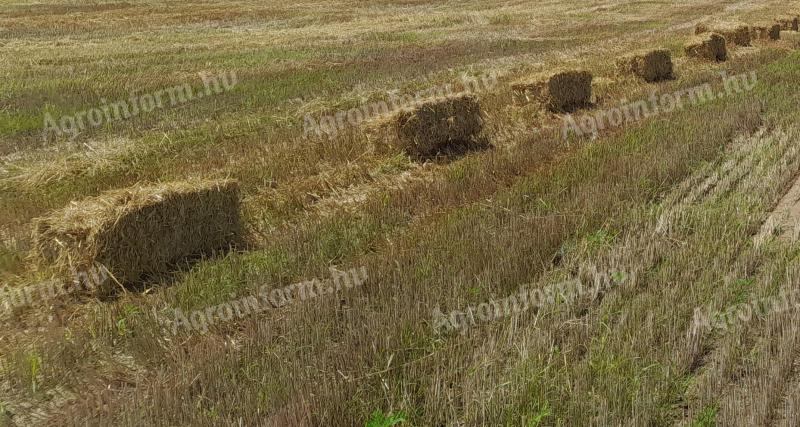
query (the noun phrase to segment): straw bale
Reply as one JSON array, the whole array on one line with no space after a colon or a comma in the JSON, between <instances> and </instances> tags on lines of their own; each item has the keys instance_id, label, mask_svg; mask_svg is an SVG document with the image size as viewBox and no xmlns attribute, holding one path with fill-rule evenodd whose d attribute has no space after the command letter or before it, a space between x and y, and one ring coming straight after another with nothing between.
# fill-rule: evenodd
<instances>
[{"instance_id":1,"label":"straw bale","mask_svg":"<svg viewBox=\"0 0 800 427\"><path fill-rule=\"evenodd\" d=\"M547 106L551 111L559 113L568 112L591 105L593 76L590 72L579 70L566 70L553 73L544 78L538 79L528 82L513 83L512 88L515 92L525 94L526 98L535 100Z\"/></svg>"},{"instance_id":2,"label":"straw bale","mask_svg":"<svg viewBox=\"0 0 800 427\"><path fill-rule=\"evenodd\" d=\"M123 284L135 283L145 275L166 272L174 264L188 257L204 254L238 244L243 234L240 213L240 198L238 184L230 179L221 181L181 182L135 187L107 192L99 196L72 203L65 208L34 221L34 257L41 262L53 264L65 273L86 270L98 264L106 268L116 282Z\"/></svg>"},{"instance_id":3,"label":"straw bale","mask_svg":"<svg viewBox=\"0 0 800 427\"><path fill-rule=\"evenodd\" d=\"M399 110L370 124L368 134L377 144L386 143L391 146L401 149L410 155L422 158L429 158L453 149L480 145L479 136L483 128L483 120L481 108L477 96L468 93L443 97L430 98L413 106Z\"/></svg>"},{"instance_id":4,"label":"straw bale","mask_svg":"<svg viewBox=\"0 0 800 427\"><path fill-rule=\"evenodd\" d=\"M636 53L622 57L618 62L618 66L621 72L625 74L633 74L640 77L648 82L654 82L671 79L673 76L673 65L670 51L665 49L659 49L646 52Z\"/></svg>"},{"instance_id":5,"label":"straw bale","mask_svg":"<svg viewBox=\"0 0 800 427\"><path fill-rule=\"evenodd\" d=\"M695 34L716 33L722 35L730 44L741 46L750 46L753 38L753 29L748 25L736 22L715 22L717 23L705 24L698 24L695 28Z\"/></svg>"},{"instance_id":6,"label":"straw bale","mask_svg":"<svg viewBox=\"0 0 800 427\"><path fill-rule=\"evenodd\" d=\"M775 24L770 27L770 28L768 32L769 39L774 40L780 40L781 28L780 24Z\"/></svg>"},{"instance_id":7,"label":"straw bale","mask_svg":"<svg viewBox=\"0 0 800 427\"><path fill-rule=\"evenodd\" d=\"M784 18L779 20L778 23L781 27L781 30L790 31L797 31L800 29L798 28L799 20L797 16L792 18Z\"/></svg>"},{"instance_id":8,"label":"straw bale","mask_svg":"<svg viewBox=\"0 0 800 427\"><path fill-rule=\"evenodd\" d=\"M723 61L727 60L727 51L725 39L722 35L711 33L695 37L685 44L685 51L687 56L716 61Z\"/></svg>"}]
</instances>

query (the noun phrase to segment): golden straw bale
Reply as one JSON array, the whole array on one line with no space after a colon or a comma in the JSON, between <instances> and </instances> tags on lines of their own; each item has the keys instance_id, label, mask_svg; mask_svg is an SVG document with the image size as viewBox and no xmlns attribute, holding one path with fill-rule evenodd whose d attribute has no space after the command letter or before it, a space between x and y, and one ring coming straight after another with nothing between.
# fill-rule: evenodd
<instances>
[{"instance_id":1,"label":"golden straw bale","mask_svg":"<svg viewBox=\"0 0 800 427\"><path fill-rule=\"evenodd\" d=\"M723 36L728 41L739 46L750 46L752 37L750 27L746 25L732 25L730 26L723 26L715 28L714 31Z\"/></svg>"},{"instance_id":2,"label":"golden straw bale","mask_svg":"<svg viewBox=\"0 0 800 427\"><path fill-rule=\"evenodd\" d=\"M719 34L711 33L712 34L698 36L692 39L685 44L685 51L687 56L716 61L723 61L727 60L727 51L725 38Z\"/></svg>"},{"instance_id":3,"label":"golden straw bale","mask_svg":"<svg viewBox=\"0 0 800 427\"><path fill-rule=\"evenodd\" d=\"M695 29L695 34L704 34L710 32L716 33L722 35L729 43L740 46L750 46L753 38L753 31L749 25L736 22L717 22L710 24L698 24Z\"/></svg>"},{"instance_id":4,"label":"golden straw bale","mask_svg":"<svg viewBox=\"0 0 800 427\"><path fill-rule=\"evenodd\" d=\"M640 77L648 82L656 82L673 78L673 65L670 51L665 49L652 50L652 51L636 53L622 57L618 60L617 64L620 71L625 74L633 74Z\"/></svg>"},{"instance_id":5,"label":"golden straw bale","mask_svg":"<svg viewBox=\"0 0 800 427\"><path fill-rule=\"evenodd\" d=\"M34 257L42 262L52 264L65 273L86 270L98 264L106 268L114 280L122 284L134 283L146 275L167 272L172 265L188 257L204 254L238 244L243 235L238 184L233 180L169 183L150 186L140 186L107 192L99 196L72 203L65 208L34 221ZM97 289L103 294L110 289Z\"/></svg>"},{"instance_id":6,"label":"golden straw bale","mask_svg":"<svg viewBox=\"0 0 800 427\"><path fill-rule=\"evenodd\" d=\"M789 31L799 31L798 24L798 17L794 17L792 18L784 18L779 20L778 23L782 30Z\"/></svg>"},{"instance_id":7,"label":"golden straw bale","mask_svg":"<svg viewBox=\"0 0 800 427\"><path fill-rule=\"evenodd\" d=\"M769 30L768 27L761 25L755 25L751 27L751 39L755 40L756 39L767 39Z\"/></svg>"},{"instance_id":8,"label":"golden straw bale","mask_svg":"<svg viewBox=\"0 0 800 427\"><path fill-rule=\"evenodd\" d=\"M410 155L422 158L428 158L451 150L476 147L483 142L478 139L483 127L483 116L477 96L469 93L428 99L411 107L402 109L388 116L379 118L368 126L368 136L378 145L385 143L403 150Z\"/></svg>"},{"instance_id":9,"label":"golden straw bale","mask_svg":"<svg viewBox=\"0 0 800 427\"><path fill-rule=\"evenodd\" d=\"M780 24L775 24L770 27L770 28L768 32L769 39L774 40L780 40L781 28Z\"/></svg>"},{"instance_id":10,"label":"golden straw bale","mask_svg":"<svg viewBox=\"0 0 800 427\"><path fill-rule=\"evenodd\" d=\"M752 39L771 40L779 40L781 36L781 24L770 24L768 25L757 25L752 27Z\"/></svg>"},{"instance_id":11,"label":"golden straw bale","mask_svg":"<svg viewBox=\"0 0 800 427\"><path fill-rule=\"evenodd\" d=\"M592 74L586 71L566 71L553 75L548 82L548 91L550 98L550 109L557 112L570 112L576 109L591 105L592 89L592 82L593 78Z\"/></svg>"},{"instance_id":12,"label":"golden straw bale","mask_svg":"<svg viewBox=\"0 0 800 427\"><path fill-rule=\"evenodd\" d=\"M512 85L512 90L517 93L522 94L529 100L534 100L547 106L548 109L554 112L571 112L579 108L591 106L593 76L590 72L579 70L567 70L553 73L543 78L539 78L529 82L519 82Z\"/></svg>"}]
</instances>

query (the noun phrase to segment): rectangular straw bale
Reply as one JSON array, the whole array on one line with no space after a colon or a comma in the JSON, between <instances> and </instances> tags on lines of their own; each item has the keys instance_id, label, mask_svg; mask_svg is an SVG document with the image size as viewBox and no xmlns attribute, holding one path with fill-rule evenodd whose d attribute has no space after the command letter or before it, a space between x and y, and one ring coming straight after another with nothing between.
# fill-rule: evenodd
<instances>
[{"instance_id":1,"label":"rectangular straw bale","mask_svg":"<svg viewBox=\"0 0 800 427\"><path fill-rule=\"evenodd\" d=\"M191 256L209 253L238 243L242 237L242 221L240 215L240 197L238 184L230 179L221 181L179 182L147 186L139 186L113 191L72 204L47 216L34 221L34 256L43 262L53 264L63 272L82 271L98 264L106 268L116 281L123 284L134 283L147 274L167 272L174 263ZM102 293L109 289L97 289Z\"/></svg>"},{"instance_id":2,"label":"rectangular straw bale","mask_svg":"<svg viewBox=\"0 0 800 427\"><path fill-rule=\"evenodd\" d=\"M752 34L754 39L769 40L779 40L781 35L781 24L775 23L777 24L761 25L757 25L752 27Z\"/></svg>"},{"instance_id":3,"label":"rectangular straw bale","mask_svg":"<svg viewBox=\"0 0 800 427\"><path fill-rule=\"evenodd\" d=\"M558 112L570 112L580 108L591 105L592 89L592 82L593 78L592 74L586 71L574 70L570 70L557 73L551 76L548 82L547 87L549 99L549 107L551 111Z\"/></svg>"},{"instance_id":4,"label":"rectangular straw bale","mask_svg":"<svg viewBox=\"0 0 800 427\"><path fill-rule=\"evenodd\" d=\"M725 38L717 33L712 33L695 37L686 43L684 48L687 56L716 61L723 61L727 60L727 51Z\"/></svg>"},{"instance_id":5,"label":"rectangular straw bale","mask_svg":"<svg viewBox=\"0 0 800 427\"><path fill-rule=\"evenodd\" d=\"M648 82L654 82L671 79L673 76L673 65L670 51L665 49L652 50L652 51L636 53L620 58L617 63L620 72L624 74L633 74L640 77Z\"/></svg>"},{"instance_id":6,"label":"rectangular straw bale","mask_svg":"<svg viewBox=\"0 0 800 427\"><path fill-rule=\"evenodd\" d=\"M753 29L748 25L736 22L716 22L718 23L706 24L698 24L695 28L695 34L716 33L722 35L730 44L741 46L750 46L753 38Z\"/></svg>"},{"instance_id":7,"label":"rectangular straw bale","mask_svg":"<svg viewBox=\"0 0 800 427\"><path fill-rule=\"evenodd\" d=\"M512 84L512 90L516 93L524 95L527 100L532 100L544 105L551 111L559 113L566 112L571 112L577 109L591 105L593 75L589 72L580 70L564 70L537 77L530 81Z\"/></svg>"},{"instance_id":8,"label":"rectangular straw bale","mask_svg":"<svg viewBox=\"0 0 800 427\"><path fill-rule=\"evenodd\" d=\"M770 28L768 32L769 39L774 40L780 40L781 28L780 24L775 24L770 27Z\"/></svg>"},{"instance_id":9,"label":"rectangular straw bale","mask_svg":"<svg viewBox=\"0 0 800 427\"><path fill-rule=\"evenodd\" d=\"M750 46L752 37L750 27L746 25L731 25L729 26L722 26L714 29L714 31L723 36L729 42L739 46Z\"/></svg>"},{"instance_id":10,"label":"rectangular straw bale","mask_svg":"<svg viewBox=\"0 0 800 427\"><path fill-rule=\"evenodd\" d=\"M799 21L798 17L794 17L792 18L784 18L779 20L778 23L781 27L781 30L790 31L798 31L798 27Z\"/></svg>"},{"instance_id":11,"label":"rectangular straw bale","mask_svg":"<svg viewBox=\"0 0 800 427\"><path fill-rule=\"evenodd\" d=\"M751 39L765 39L769 38L768 31L769 33L769 29L767 26L759 25L751 26Z\"/></svg>"},{"instance_id":12,"label":"rectangular straw bale","mask_svg":"<svg viewBox=\"0 0 800 427\"><path fill-rule=\"evenodd\" d=\"M371 125L370 133L373 139L386 140L390 145L403 150L410 155L423 158L428 158L447 151L452 148L469 146L478 143L478 137L483 128L483 119L480 105L477 96L470 94L461 94L444 97L432 98L419 103L412 107L402 109L391 115L380 119Z\"/></svg>"}]
</instances>

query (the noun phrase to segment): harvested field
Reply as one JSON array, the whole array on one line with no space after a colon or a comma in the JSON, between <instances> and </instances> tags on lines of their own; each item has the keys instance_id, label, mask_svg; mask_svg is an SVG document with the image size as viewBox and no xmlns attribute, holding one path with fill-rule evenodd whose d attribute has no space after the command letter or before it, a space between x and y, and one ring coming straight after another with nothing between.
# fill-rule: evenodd
<instances>
[{"instance_id":1,"label":"harvested field","mask_svg":"<svg viewBox=\"0 0 800 427\"><path fill-rule=\"evenodd\" d=\"M800 32L790 31L800 0L550 1L325 1L222 0L210 2L16 0L0 4L0 414L0 426L681 426L796 425L800 415L800 340L798 242ZM751 27L750 47L740 38L743 25ZM776 24L781 38L769 39Z\"/></svg>"}]
</instances>

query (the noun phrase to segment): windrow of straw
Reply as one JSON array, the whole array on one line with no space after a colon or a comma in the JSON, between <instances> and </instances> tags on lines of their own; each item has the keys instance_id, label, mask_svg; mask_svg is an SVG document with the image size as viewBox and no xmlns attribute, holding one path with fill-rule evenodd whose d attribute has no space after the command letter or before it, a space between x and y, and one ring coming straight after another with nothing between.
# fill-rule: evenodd
<instances>
[{"instance_id":1,"label":"windrow of straw","mask_svg":"<svg viewBox=\"0 0 800 427\"><path fill-rule=\"evenodd\" d=\"M97 292L106 293L114 282L121 284L135 283L146 275L167 272L174 264L191 256L206 254L238 244L243 235L240 213L240 197L238 183L230 180L191 183L183 182L135 187L108 192L96 197L73 203L61 210L34 221L34 257L43 263L48 263L65 273L86 270L99 264L109 271L113 281Z\"/></svg>"},{"instance_id":2,"label":"windrow of straw","mask_svg":"<svg viewBox=\"0 0 800 427\"><path fill-rule=\"evenodd\" d=\"M636 53L622 57L617 62L618 69L624 74L633 74L643 79L647 82L654 82L673 79L673 65L670 51L665 49L658 49L656 50Z\"/></svg>"},{"instance_id":3,"label":"windrow of straw","mask_svg":"<svg viewBox=\"0 0 800 427\"><path fill-rule=\"evenodd\" d=\"M404 151L409 155L420 158L429 158L452 151L472 148L482 145L480 134L483 128L483 120L481 108L477 97L473 94L460 94L444 97L432 98L410 107L399 110L393 114L380 118L368 126L367 133L376 145L388 145Z\"/></svg>"},{"instance_id":4,"label":"windrow of straw","mask_svg":"<svg viewBox=\"0 0 800 427\"><path fill-rule=\"evenodd\" d=\"M687 56L714 61L723 61L727 60L727 54L726 41L724 37L716 33L710 33L701 35L694 38L687 42L684 47Z\"/></svg>"}]
</instances>

